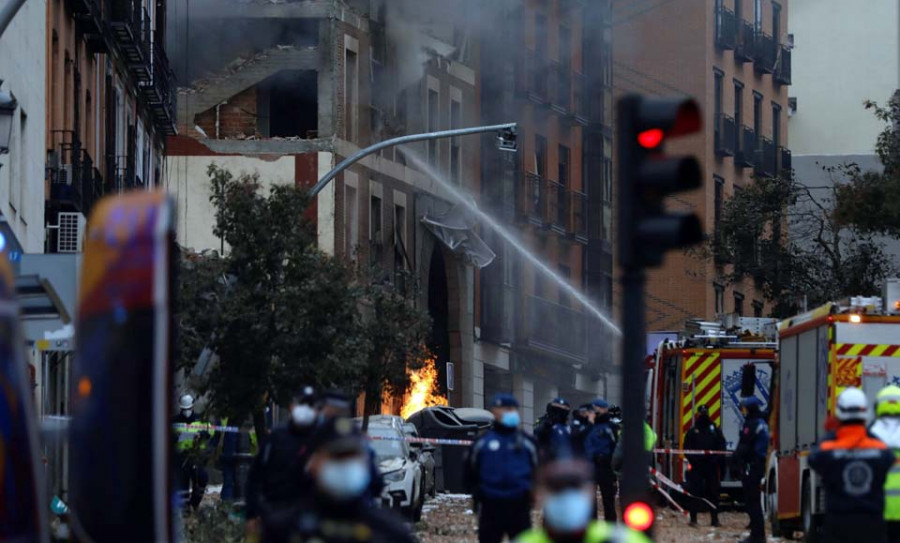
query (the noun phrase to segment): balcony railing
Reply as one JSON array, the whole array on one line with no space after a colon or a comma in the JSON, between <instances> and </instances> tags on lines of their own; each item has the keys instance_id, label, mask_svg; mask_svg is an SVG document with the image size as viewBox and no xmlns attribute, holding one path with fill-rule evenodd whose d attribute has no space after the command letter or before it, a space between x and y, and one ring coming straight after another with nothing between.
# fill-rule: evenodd
<instances>
[{"instance_id":1,"label":"balcony railing","mask_svg":"<svg viewBox=\"0 0 900 543\"><path fill-rule=\"evenodd\" d=\"M108 23L116 44L129 67L134 73L139 82L147 82L150 78L151 21L148 13L142 5L141 0L106 0L106 8L105 13L108 17Z\"/></svg>"},{"instance_id":2,"label":"balcony railing","mask_svg":"<svg viewBox=\"0 0 900 543\"><path fill-rule=\"evenodd\" d=\"M165 51L154 38L153 45L151 80L143 85L144 92L157 125L164 133L170 135L174 134L176 121L175 112L176 93L174 81L174 75L171 69Z\"/></svg>"},{"instance_id":3,"label":"balcony railing","mask_svg":"<svg viewBox=\"0 0 900 543\"><path fill-rule=\"evenodd\" d=\"M735 152L736 132L735 122L734 118L727 115L720 115L716 120L716 124L714 136L715 151L718 156L733 156Z\"/></svg>"},{"instance_id":4,"label":"balcony railing","mask_svg":"<svg viewBox=\"0 0 900 543\"><path fill-rule=\"evenodd\" d=\"M716 19L715 35L716 45L721 49L730 50L735 48L737 35L736 21L735 12L721 6L716 9L715 15Z\"/></svg>"},{"instance_id":5,"label":"balcony railing","mask_svg":"<svg viewBox=\"0 0 900 543\"><path fill-rule=\"evenodd\" d=\"M755 33L751 23L742 20L738 22L736 27L737 31L736 42L734 56L736 61L743 62L748 62L753 61L755 37Z\"/></svg>"},{"instance_id":6,"label":"balcony railing","mask_svg":"<svg viewBox=\"0 0 900 543\"><path fill-rule=\"evenodd\" d=\"M764 137L760 137L756 153L755 171L757 175L772 177L777 174L777 149L775 144L771 139Z\"/></svg>"},{"instance_id":7,"label":"balcony railing","mask_svg":"<svg viewBox=\"0 0 900 543\"><path fill-rule=\"evenodd\" d=\"M792 155L790 150L783 147L778 147L778 157L779 161L777 169L777 174L788 179L792 176Z\"/></svg>"},{"instance_id":8,"label":"balcony railing","mask_svg":"<svg viewBox=\"0 0 900 543\"><path fill-rule=\"evenodd\" d=\"M536 174L530 173L525 173L524 178L525 189L523 206L524 216L531 222L542 225L545 223L546 205L547 196L544 187L544 181L542 177Z\"/></svg>"},{"instance_id":9,"label":"balcony railing","mask_svg":"<svg viewBox=\"0 0 900 543\"><path fill-rule=\"evenodd\" d=\"M576 191L571 191L570 195L572 204L572 226L569 233L580 243L587 243L588 239L587 230L587 198L586 194Z\"/></svg>"},{"instance_id":10,"label":"balcony railing","mask_svg":"<svg viewBox=\"0 0 900 543\"><path fill-rule=\"evenodd\" d=\"M742 167L753 167L755 162L755 153L757 146L757 140L755 132L752 127L742 126L739 133L739 140L735 155L735 164Z\"/></svg>"},{"instance_id":11,"label":"balcony railing","mask_svg":"<svg viewBox=\"0 0 900 543\"><path fill-rule=\"evenodd\" d=\"M586 357L586 342L585 327L586 321L584 313L572 309L563 305L534 296L528 296L527 346L556 355L572 359L576 362L583 361Z\"/></svg>"},{"instance_id":12,"label":"balcony railing","mask_svg":"<svg viewBox=\"0 0 900 543\"><path fill-rule=\"evenodd\" d=\"M763 32L756 32L755 36L754 53L753 59L756 71L763 73L772 73L775 66L775 55L776 57L775 42L773 37Z\"/></svg>"},{"instance_id":13,"label":"balcony railing","mask_svg":"<svg viewBox=\"0 0 900 543\"><path fill-rule=\"evenodd\" d=\"M50 194L51 201L59 204L62 208L78 211L87 216L96 201L105 194L102 176L94 166L92 158L86 150L82 149L77 156L73 156L73 146L64 146L59 152L61 166L51 173Z\"/></svg>"},{"instance_id":14,"label":"balcony railing","mask_svg":"<svg viewBox=\"0 0 900 543\"><path fill-rule=\"evenodd\" d=\"M775 72L773 78L776 83L787 85L791 85L791 49L786 46L782 46L778 48L778 56L776 63Z\"/></svg>"}]
</instances>

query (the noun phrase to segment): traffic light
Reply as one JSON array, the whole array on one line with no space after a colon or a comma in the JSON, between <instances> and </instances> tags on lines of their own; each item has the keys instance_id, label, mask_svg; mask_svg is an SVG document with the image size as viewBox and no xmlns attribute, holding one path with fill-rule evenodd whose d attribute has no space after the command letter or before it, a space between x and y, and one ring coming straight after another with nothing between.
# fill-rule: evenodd
<instances>
[{"instance_id":1,"label":"traffic light","mask_svg":"<svg viewBox=\"0 0 900 543\"><path fill-rule=\"evenodd\" d=\"M652 508L647 504L643 502L633 502L626 507L623 514L623 519L626 525L631 529L643 532L651 528L654 520L654 513Z\"/></svg>"},{"instance_id":2,"label":"traffic light","mask_svg":"<svg viewBox=\"0 0 900 543\"><path fill-rule=\"evenodd\" d=\"M694 157L667 157L663 151L666 142L673 138L697 132L702 128L701 116L697 104L689 98L663 99L647 98L632 94L621 98L618 106L619 226L620 260L624 267L651 267L661 265L665 252L671 249L687 246L703 240L703 228L698 217L691 213L666 213L663 203L666 196L700 187L702 178L699 164Z\"/></svg>"}]
</instances>

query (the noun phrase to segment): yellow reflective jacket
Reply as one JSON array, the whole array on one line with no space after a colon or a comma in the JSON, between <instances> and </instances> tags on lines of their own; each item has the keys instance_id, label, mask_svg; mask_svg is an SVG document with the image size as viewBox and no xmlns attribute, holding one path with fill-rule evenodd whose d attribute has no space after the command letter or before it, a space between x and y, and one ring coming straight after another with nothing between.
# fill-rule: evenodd
<instances>
[{"instance_id":1,"label":"yellow reflective jacket","mask_svg":"<svg viewBox=\"0 0 900 543\"><path fill-rule=\"evenodd\" d=\"M650 539L642 533L602 521L594 521L589 525L584 537L583 543L605 543L612 542L614 534L622 536L614 540L626 543L650 543ZM525 532L516 539L516 543L553 543L553 541L543 529L537 528ZM616 530L621 530L621 534L616 534Z\"/></svg>"}]
</instances>

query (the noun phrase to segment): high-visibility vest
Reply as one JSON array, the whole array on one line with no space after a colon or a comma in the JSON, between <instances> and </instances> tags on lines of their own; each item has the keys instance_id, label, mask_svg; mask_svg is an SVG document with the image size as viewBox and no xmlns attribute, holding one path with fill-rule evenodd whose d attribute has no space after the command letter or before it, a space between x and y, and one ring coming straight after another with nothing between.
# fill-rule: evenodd
<instances>
[{"instance_id":1,"label":"high-visibility vest","mask_svg":"<svg viewBox=\"0 0 900 543\"><path fill-rule=\"evenodd\" d=\"M651 451L655 447L657 440L657 436L655 432L647 422L644 423L645 443L645 450Z\"/></svg>"},{"instance_id":2,"label":"high-visibility vest","mask_svg":"<svg viewBox=\"0 0 900 543\"><path fill-rule=\"evenodd\" d=\"M889 522L900 521L900 449L894 449L895 458L895 462L889 471L884 485L885 495L884 518Z\"/></svg>"},{"instance_id":3,"label":"high-visibility vest","mask_svg":"<svg viewBox=\"0 0 900 543\"><path fill-rule=\"evenodd\" d=\"M625 543L650 543L650 540L644 534L631 529L602 521L594 521L589 525L587 530L583 539L583 543L607 543L613 541L615 535L621 536L614 540ZM526 531L516 539L516 543L554 543L543 529L538 528ZM618 535L615 530L622 530Z\"/></svg>"},{"instance_id":4,"label":"high-visibility vest","mask_svg":"<svg viewBox=\"0 0 900 543\"><path fill-rule=\"evenodd\" d=\"M174 430L177 434L176 451L183 452L192 449L196 437L204 432L212 436L214 431L207 422L193 422L183 427L179 427ZM205 450L207 445L207 440L202 440L199 444L200 450Z\"/></svg>"}]
</instances>

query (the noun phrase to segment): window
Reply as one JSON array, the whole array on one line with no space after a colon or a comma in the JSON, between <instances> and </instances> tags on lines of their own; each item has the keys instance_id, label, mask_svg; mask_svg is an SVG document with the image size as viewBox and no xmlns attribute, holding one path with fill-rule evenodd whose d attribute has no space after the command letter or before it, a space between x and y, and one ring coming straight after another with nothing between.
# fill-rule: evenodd
<instances>
[{"instance_id":1,"label":"window","mask_svg":"<svg viewBox=\"0 0 900 543\"><path fill-rule=\"evenodd\" d=\"M508 245L504 243L503 250L504 282L505 286L514 286L514 280L515 262L514 263L515 253L511 251Z\"/></svg>"},{"instance_id":2,"label":"window","mask_svg":"<svg viewBox=\"0 0 900 543\"><path fill-rule=\"evenodd\" d=\"M613 195L613 183L612 160L608 159L604 159L603 164L603 201L611 204Z\"/></svg>"},{"instance_id":3,"label":"window","mask_svg":"<svg viewBox=\"0 0 900 543\"><path fill-rule=\"evenodd\" d=\"M718 126L718 121L723 111L722 103L723 101L723 73L717 69L714 72L715 81L714 96L714 115L717 128Z\"/></svg>"},{"instance_id":4,"label":"window","mask_svg":"<svg viewBox=\"0 0 900 543\"><path fill-rule=\"evenodd\" d=\"M535 142L534 173L542 177L546 177L547 172L546 168L547 162L547 141L545 137L536 134Z\"/></svg>"},{"instance_id":5,"label":"window","mask_svg":"<svg viewBox=\"0 0 900 543\"><path fill-rule=\"evenodd\" d=\"M734 0L734 8L735 18L738 24L742 21L742 0Z\"/></svg>"},{"instance_id":6,"label":"window","mask_svg":"<svg viewBox=\"0 0 900 543\"><path fill-rule=\"evenodd\" d=\"M357 114L358 96L358 57L356 52L346 49L345 52L345 66L344 91L345 137L350 141L356 141L358 134L358 118Z\"/></svg>"},{"instance_id":7,"label":"window","mask_svg":"<svg viewBox=\"0 0 900 543\"><path fill-rule=\"evenodd\" d=\"M762 135L762 102L763 98L761 94L754 92L753 97L754 97L753 126L755 135L758 143Z\"/></svg>"},{"instance_id":8,"label":"window","mask_svg":"<svg viewBox=\"0 0 900 543\"><path fill-rule=\"evenodd\" d=\"M776 148L780 146L781 124L781 107L779 104L772 102L772 139Z\"/></svg>"},{"instance_id":9,"label":"window","mask_svg":"<svg viewBox=\"0 0 900 543\"><path fill-rule=\"evenodd\" d=\"M715 315L721 315L725 313L724 303L725 289L723 285L717 283L713 283L714 290L715 296Z\"/></svg>"},{"instance_id":10,"label":"window","mask_svg":"<svg viewBox=\"0 0 900 543\"><path fill-rule=\"evenodd\" d=\"M345 250L351 260L355 260L356 256L358 240L358 210L357 191L356 187L345 185L345 223L347 226L346 231Z\"/></svg>"},{"instance_id":11,"label":"window","mask_svg":"<svg viewBox=\"0 0 900 543\"><path fill-rule=\"evenodd\" d=\"M450 143L450 177L452 182L458 186L461 184L461 139L458 137L453 137ZM461 115L461 103L456 100L451 100L450 107L450 128L453 129L461 128L462 124Z\"/></svg>"},{"instance_id":12,"label":"window","mask_svg":"<svg viewBox=\"0 0 900 543\"><path fill-rule=\"evenodd\" d=\"M439 100L439 94L437 91L428 89L427 110L428 116L427 120L429 132L434 132L438 130ZM437 140L427 140L427 156L428 160L431 165L436 165L438 160L438 151Z\"/></svg>"},{"instance_id":13,"label":"window","mask_svg":"<svg viewBox=\"0 0 900 543\"><path fill-rule=\"evenodd\" d=\"M754 317L759 318L763 317L763 311L764 305L762 301L754 300L752 304L753 309Z\"/></svg>"},{"instance_id":14,"label":"window","mask_svg":"<svg viewBox=\"0 0 900 543\"><path fill-rule=\"evenodd\" d=\"M535 297L540 298L544 298L544 277L542 273L535 269L533 272L534 280L534 293Z\"/></svg>"},{"instance_id":15,"label":"window","mask_svg":"<svg viewBox=\"0 0 900 543\"><path fill-rule=\"evenodd\" d=\"M734 112L735 126L739 133L741 127L743 123L743 90L744 86L740 81L734 80Z\"/></svg>"},{"instance_id":16,"label":"window","mask_svg":"<svg viewBox=\"0 0 900 543\"><path fill-rule=\"evenodd\" d=\"M568 188L570 175L570 151L568 147L560 145L558 150L559 154L558 163L558 184Z\"/></svg>"},{"instance_id":17,"label":"window","mask_svg":"<svg viewBox=\"0 0 900 543\"><path fill-rule=\"evenodd\" d=\"M758 33L762 31L762 0L754 0L755 12L754 21L755 25L755 29Z\"/></svg>"},{"instance_id":18,"label":"window","mask_svg":"<svg viewBox=\"0 0 900 543\"><path fill-rule=\"evenodd\" d=\"M373 243L381 245L382 241L382 199L376 196L372 196L370 200L370 225L369 238Z\"/></svg>"},{"instance_id":19,"label":"window","mask_svg":"<svg viewBox=\"0 0 900 543\"><path fill-rule=\"evenodd\" d=\"M772 34L776 47L776 52L780 42L780 32L781 26L780 22L781 14L781 6L778 4L773 2L772 7Z\"/></svg>"},{"instance_id":20,"label":"window","mask_svg":"<svg viewBox=\"0 0 900 543\"><path fill-rule=\"evenodd\" d=\"M559 286L559 304L568 307L570 304L570 296L563 286ZM569 283L571 276L571 269L567 266L563 265L559 265L558 268L559 275L564 279L566 283Z\"/></svg>"},{"instance_id":21,"label":"window","mask_svg":"<svg viewBox=\"0 0 900 543\"><path fill-rule=\"evenodd\" d=\"M740 317L744 316L743 304L744 300L744 295L735 291L734 296L734 313Z\"/></svg>"},{"instance_id":22,"label":"window","mask_svg":"<svg viewBox=\"0 0 900 543\"><path fill-rule=\"evenodd\" d=\"M542 56L547 44L548 35L547 28L547 17L542 14L536 14L535 19L535 49L539 57Z\"/></svg>"},{"instance_id":23,"label":"window","mask_svg":"<svg viewBox=\"0 0 900 543\"><path fill-rule=\"evenodd\" d=\"M406 247L406 209L403 205L394 204L394 272L406 269L407 252Z\"/></svg>"},{"instance_id":24,"label":"window","mask_svg":"<svg viewBox=\"0 0 900 543\"><path fill-rule=\"evenodd\" d=\"M724 194L724 178L718 176L714 176L715 191L714 194L714 227L717 233L721 219Z\"/></svg>"}]
</instances>

